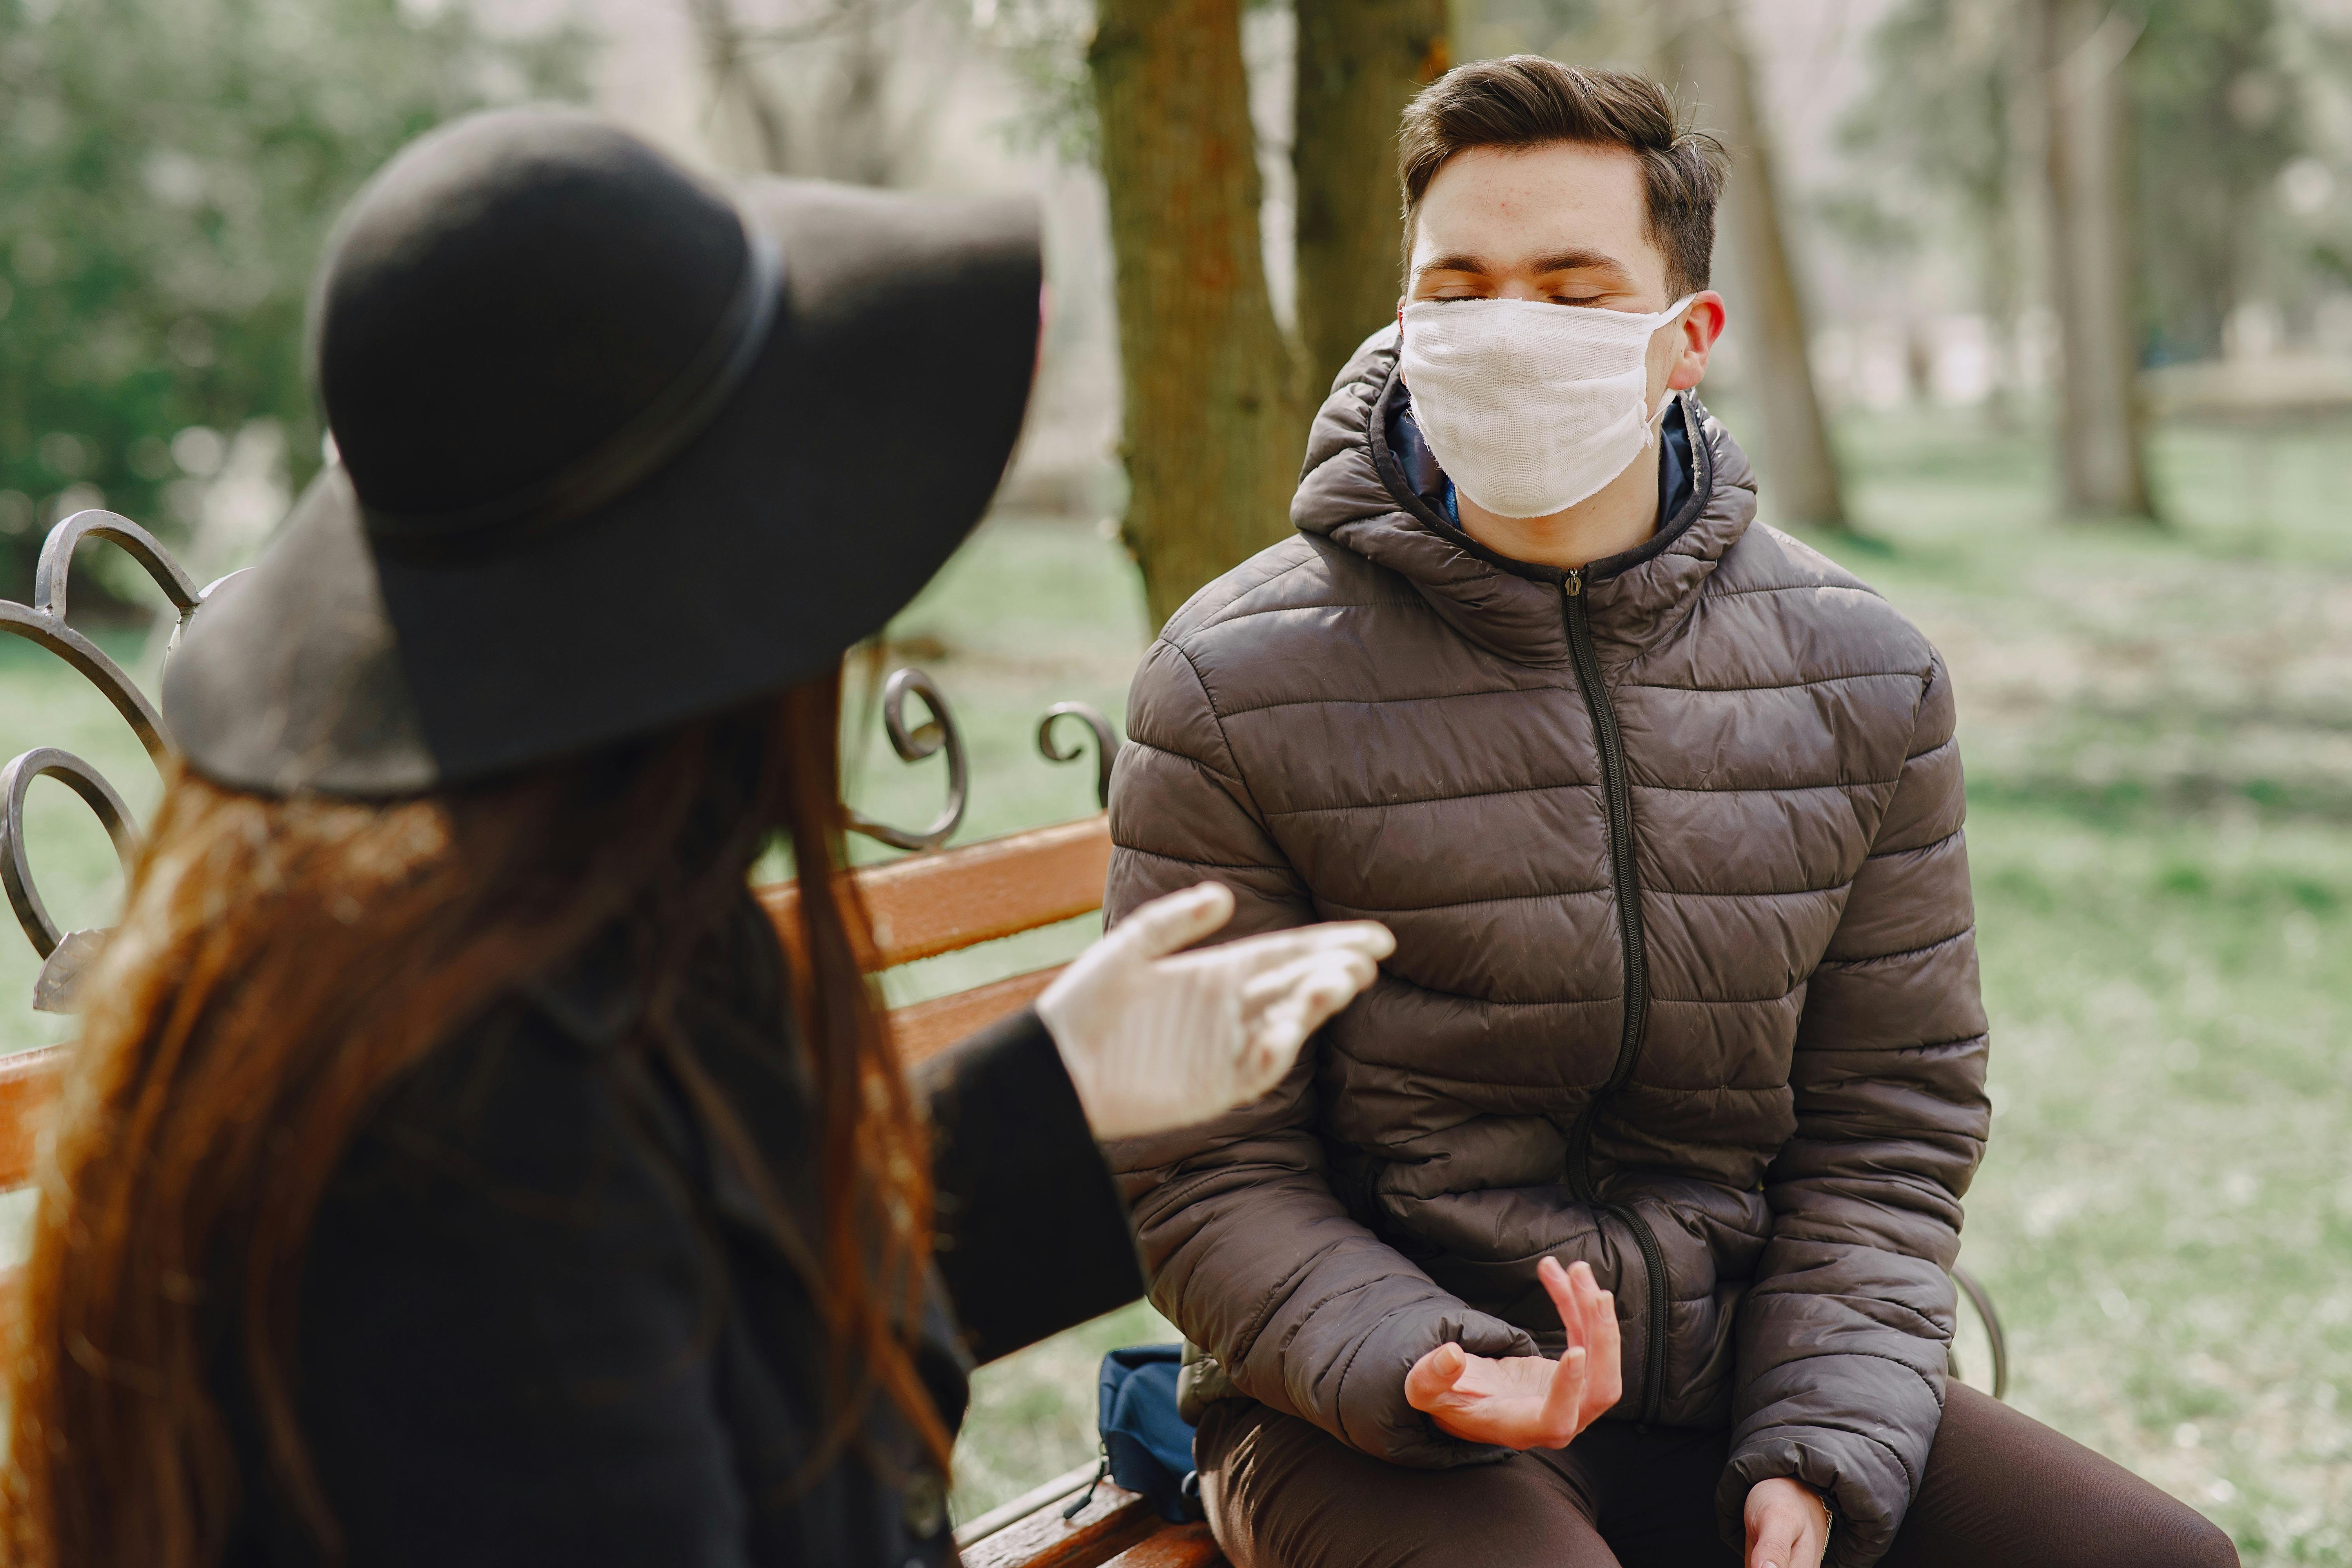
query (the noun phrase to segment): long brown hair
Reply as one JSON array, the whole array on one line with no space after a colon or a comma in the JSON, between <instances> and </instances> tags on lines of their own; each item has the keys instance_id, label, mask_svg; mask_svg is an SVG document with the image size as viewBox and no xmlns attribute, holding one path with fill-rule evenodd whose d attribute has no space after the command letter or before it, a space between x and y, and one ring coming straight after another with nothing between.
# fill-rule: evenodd
<instances>
[{"instance_id":1,"label":"long brown hair","mask_svg":"<svg viewBox=\"0 0 2352 1568\"><path fill-rule=\"evenodd\" d=\"M331 1559L342 1545L301 1440L291 1380L299 1264L317 1206L354 1134L392 1086L486 1010L619 921L642 935L631 958L648 997L639 1038L660 1052L753 1184L842 1353L825 1453L835 1452L877 1387L898 1407L943 1466L949 1440L908 1350L931 1224L923 1134L856 956L867 934L840 854L838 670L746 709L499 781L387 804L240 795L180 772L170 780L119 928L100 964L47 1158L8 1380L10 1448L0 1541L16 1568L203 1568L219 1559L252 1478L239 1476L206 1363L207 1301L237 1304L235 1325L276 1476ZM753 858L782 834L803 882L794 994L822 1129L823 1236L804 1239L673 1021L690 958L738 903Z\"/></svg>"}]
</instances>

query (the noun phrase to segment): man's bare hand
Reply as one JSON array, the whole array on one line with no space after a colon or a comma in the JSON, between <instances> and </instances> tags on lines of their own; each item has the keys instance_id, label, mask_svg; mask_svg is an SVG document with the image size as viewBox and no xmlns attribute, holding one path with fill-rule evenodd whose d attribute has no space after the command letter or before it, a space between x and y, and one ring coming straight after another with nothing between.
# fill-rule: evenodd
<instances>
[{"instance_id":1,"label":"man's bare hand","mask_svg":"<svg viewBox=\"0 0 2352 1568\"><path fill-rule=\"evenodd\" d=\"M1790 1478L1771 1478L1754 1484L1748 1494L1744 1512L1747 1540L1745 1568L1820 1568L1829 1531L1829 1513L1821 1494L1806 1484Z\"/></svg>"},{"instance_id":2,"label":"man's bare hand","mask_svg":"<svg viewBox=\"0 0 2352 1568\"><path fill-rule=\"evenodd\" d=\"M1489 1358L1469 1354L1457 1344L1444 1344L1422 1357L1407 1373L1407 1402L1429 1415L1440 1430L1461 1439L1517 1449L1563 1447L1622 1396L1620 1337L1612 1293L1601 1290L1588 1264L1580 1261L1566 1270L1548 1257L1538 1265L1538 1278L1559 1311L1568 1335L1564 1355L1557 1362L1540 1356Z\"/></svg>"}]
</instances>

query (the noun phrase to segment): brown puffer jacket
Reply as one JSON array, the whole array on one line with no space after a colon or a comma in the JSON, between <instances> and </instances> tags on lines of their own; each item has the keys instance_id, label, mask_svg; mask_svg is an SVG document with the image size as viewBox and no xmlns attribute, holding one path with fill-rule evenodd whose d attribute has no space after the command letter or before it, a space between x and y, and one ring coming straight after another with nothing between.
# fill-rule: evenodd
<instances>
[{"instance_id":1,"label":"brown puffer jacket","mask_svg":"<svg viewBox=\"0 0 2352 1568\"><path fill-rule=\"evenodd\" d=\"M1416 494L1388 434L1402 395L1392 331L1367 343L1317 417L1293 516L1299 533L1224 575L1174 616L1137 674L1113 789L1109 915L1208 877L1239 894L1234 936L1325 918L1377 917L1395 931L1397 952L1276 1093L1206 1128L1115 1147L1154 1277L1153 1301L1248 1394L1400 1464L1437 1467L1503 1457L1438 1435L1402 1396L1406 1368L1442 1341L1490 1355L1560 1343L1534 1267L1544 1255L1589 1260L1623 1317L1626 1420L1736 1429L1720 1501L1730 1531L1750 1483L1786 1474L1832 1491L1841 1517L1832 1558L1862 1565L1884 1552L1915 1492L1942 1408L1961 1197L1986 1137L1985 1062L1950 684L1933 647L1880 597L1818 553L1753 520L1751 470L1725 431L1686 397L1696 494L1645 547L1569 574L1487 554Z\"/></svg>"}]
</instances>

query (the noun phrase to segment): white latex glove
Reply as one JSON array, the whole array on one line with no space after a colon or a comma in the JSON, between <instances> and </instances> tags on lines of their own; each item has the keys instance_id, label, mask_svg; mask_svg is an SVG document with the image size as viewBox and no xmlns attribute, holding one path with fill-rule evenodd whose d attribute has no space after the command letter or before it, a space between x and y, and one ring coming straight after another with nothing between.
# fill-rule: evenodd
<instances>
[{"instance_id":1,"label":"white latex glove","mask_svg":"<svg viewBox=\"0 0 2352 1568\"><path fill-rule=\"evenodd\" d=\"M1199 1122L1264 1095L1288 1073L1307 1037L1372 982L1379 960L1393 951L1393 937L1377 921L1326 923L1239 941L1192 952L1178 952L1224 925L1234 910L1232 891L1218 883L1205 883L1142 905L1077 958L1039 997L1035 1008L1056 1045L1091 1128L1098 1138L1112 1139L1163 1131Z\"/></svg>"}]
</instances>

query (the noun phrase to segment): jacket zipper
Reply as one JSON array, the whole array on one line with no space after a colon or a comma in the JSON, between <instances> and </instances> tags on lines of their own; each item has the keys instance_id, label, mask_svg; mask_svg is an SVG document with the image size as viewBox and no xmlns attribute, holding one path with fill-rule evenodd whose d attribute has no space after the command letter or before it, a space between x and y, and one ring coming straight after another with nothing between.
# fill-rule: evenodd
<instances>
[{"instance_id":1,"label":"jacket zipper","mask_svg":"<svg viewBox=\"0 0 2352 1568\"><path fill-rule=\"evenodd\" d=\"M1622 1026L1618 1053L1609 1079L1579 1118L1570 1135L1568 1169L1571 1188L1582 1201L1618 1219L1632 1234L1643 1256L1648 1286L1642 1422L1656 1421L1662 1404L1667 1307L1666 1273L1662 1249L1651 1227L1627 1205L1599 1202L1590 1168L1592 1125L1603 1105L1622 1089L1638 1065L1645 1035L1647 999L1646 951L1634 863L1630 791L1621 736L1592 640L1584 597L1584 569L1568 571L1562 582L1563 619L1576 673L1593 722L1602 773L1612 880L1623 959Z\"/></svg>"}]
</instances>

